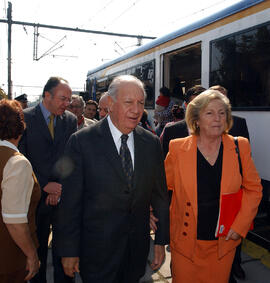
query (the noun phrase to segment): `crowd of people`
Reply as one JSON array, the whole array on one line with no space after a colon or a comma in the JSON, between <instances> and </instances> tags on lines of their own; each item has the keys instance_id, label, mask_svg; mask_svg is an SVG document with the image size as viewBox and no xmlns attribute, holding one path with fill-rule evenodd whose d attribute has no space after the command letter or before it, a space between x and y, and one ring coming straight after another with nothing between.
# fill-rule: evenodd
<instances>
[{"instance_id":1,"label":"crowd of people","mask_svg":"<svg viewBox=\"0 0 270 283\"><path fill-rule=\"evenodd\" d=\"M0 100L0 177L1 181L0 202L1 213L0 218L0 283L21 283L25 281L47 283L46 277L49 236L52 228L52 251L55 283L74 282L74 274L79 272L83 282L110 283L137 283L144 274L149 251L150 230L155 231L154 254L150 267L154 270L160 269L165 257L165 245L170 244L172 281L176 283L207 282L234 283L236 277L244 277L241 267L241 239L245 237L257 212L262 195L260 179L252 159L246 120L232 115L226 89L220 86L214 86L207 90L201 86L193 86L183 95L185 102L170 94L170 89L161 87L155 110L156 130L148 120L148 113L144 108L146 94L143 83L132 75L122 75L113 79L106 93L102 94L98 102L91 100L85 102L81 96L73 94L68 82L61 77L51 77L44 86L41 103L33 107L25 107L17 101L4 99ZM234 215L228 207L228 198L233 205Z\"/></svg>"}]
</instances>

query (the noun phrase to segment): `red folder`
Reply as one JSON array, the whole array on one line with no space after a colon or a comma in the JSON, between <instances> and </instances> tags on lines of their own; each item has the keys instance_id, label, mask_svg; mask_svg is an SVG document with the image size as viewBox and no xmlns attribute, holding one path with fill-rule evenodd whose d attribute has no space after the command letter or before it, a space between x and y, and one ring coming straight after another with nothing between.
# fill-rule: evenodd
<instances>
[{"instance_id":1,"label":"red folder","mask_svg":"<svg viewBox=\"0 0 270 283\"><path fill-rule=\"evenodd\" d=\"M221 197L221 204L219 216L218 223L215 235L216 237L225 236L226 236L230 229L241 207L241 203L242 199L243 189L239 188L241 189L236 193L224 194ZM253 228L253 224L252 222L250 229L251 231Z\"/></svg>"}]
</instances>

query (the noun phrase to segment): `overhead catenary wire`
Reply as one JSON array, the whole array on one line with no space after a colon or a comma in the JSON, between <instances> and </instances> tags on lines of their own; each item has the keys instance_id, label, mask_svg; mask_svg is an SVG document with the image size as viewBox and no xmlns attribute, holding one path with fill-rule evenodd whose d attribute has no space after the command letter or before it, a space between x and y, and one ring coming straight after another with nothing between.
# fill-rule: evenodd
<instances>
[{"instance_id":1,"label":"overhead catenary wire","mask_svg":"<svg viewBox=\"0 0 270 283\"><path fill-rule=\"evenodd\" d=\"M100 14L105 11L108 7L108 6L112 4L115 0L110 0L103 6L102 7L102 8L95 13L92 17L87 20L87 23L89 23ZM87 24L83 24L82 26L81 24L81 28L86 25Z\"/></svg>"},{"instance_id":2,"label":"overhead catenary wire","mask_svg":"<svg viewBox=\"0 0 270 283\"><path fill-rule=\"evenodd\" d=\"M120 18L127 12L137 4L138 4L138 2L142 1L140 0L136 0L136 1L122 12L120 13L122 14L120 14L109 23L105 26L104 25L104 29L106 29L108 25L112 25L114 23Z\"/></svg>"}]
</instances>

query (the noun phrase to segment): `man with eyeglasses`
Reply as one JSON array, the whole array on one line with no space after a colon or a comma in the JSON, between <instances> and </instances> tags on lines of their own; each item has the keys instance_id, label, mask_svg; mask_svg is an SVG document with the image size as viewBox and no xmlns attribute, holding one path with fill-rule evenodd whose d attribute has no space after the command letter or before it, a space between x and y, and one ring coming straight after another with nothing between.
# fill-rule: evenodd
<instances>
[{"instance_id":1,"label":"man with eyeglasses","mask_svg":"<svg viewBox=\"0 0 270 283\"><path fill-rule=\"evenodd\" d=\"M30 282L46 283L47 253L48 255L48 240L50 232L50 225L54 229L54 218L58 203L61 199L62 185L60 181L66 171L61 166L61 162L65 145L70 136L77 130L77 121L76 116L66 110L71 101L72 91L68 83L65 79L58 77L51 77L47 82L43 90L42 101L37 106L25 109L24 113L26 129L19 145L19 150L28 158L32 165L35 174L42 190L41 200L38 207L36 216L37 226L37 233L39 244L38 253L41 264L39 272ZM54 269L54 282L60 283L65 282L74 282L69 277L65 276L59 259L55 253L54 240L53 242L52 249Z\"/></svg>"},{"instance_id":2,"label":"man with eyeglasses","mask_svg":"<svg viewBox=\"0 0 270 283\"><path fill-rule=\"evenodd\" d=\"M95 123L95 121L91 119L89 119L83 116L84 109L85 107L85 103L82 97L78 95L74 94L73 94L71 99L72 99L70 104L67 108L67 110L73 113L77 118L78 126L78 130L93 124Z\"/></svg>"}]
</instances>

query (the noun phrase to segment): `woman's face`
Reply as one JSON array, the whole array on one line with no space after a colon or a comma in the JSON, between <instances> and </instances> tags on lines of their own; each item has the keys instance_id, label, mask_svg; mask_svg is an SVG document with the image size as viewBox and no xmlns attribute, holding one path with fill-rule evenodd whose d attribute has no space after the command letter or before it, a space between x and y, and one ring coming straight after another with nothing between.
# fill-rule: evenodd
<instances>
[{"instance_id":1,"label":"woman's face","mask_svg":"<svg viewBox=\"0 0 270 283\"><path fill-rule=\"evenodd\" d=\"M200 136L205 135L203 136L212 137L217 137L221 136L224 131L226 127L226 121L227 117L225 108L223 102L218 99L213 99L215 100L211 101L205 109L201 111L198 122L197 123L200 129Z\"/></svg>"}]
</instances>

